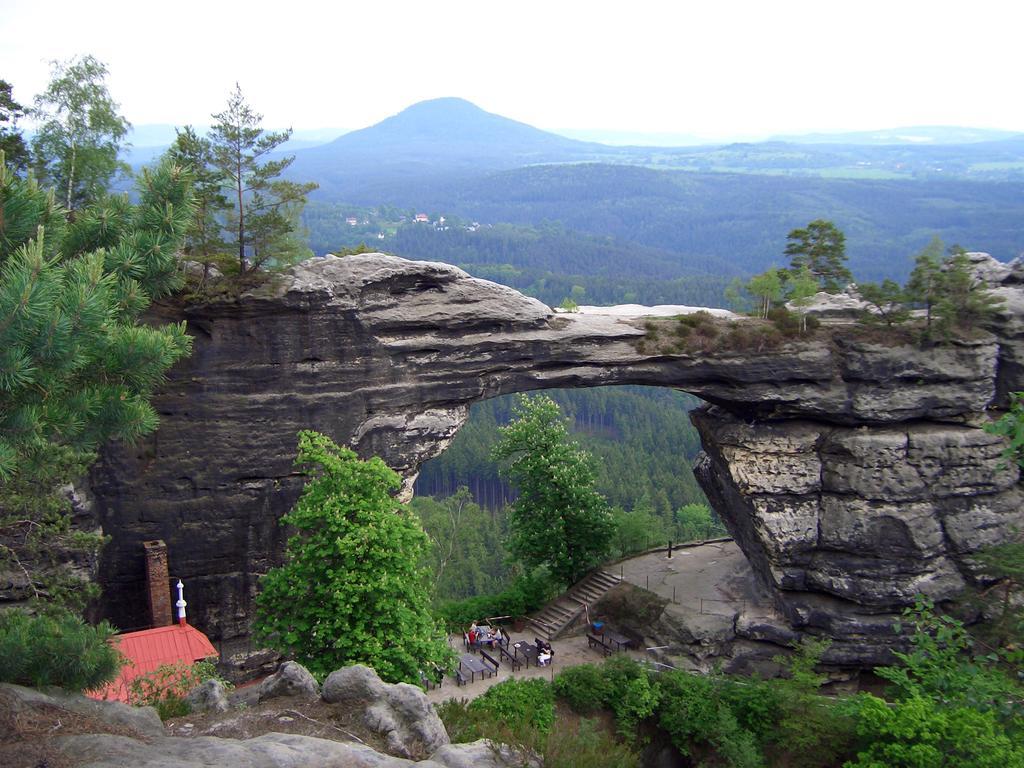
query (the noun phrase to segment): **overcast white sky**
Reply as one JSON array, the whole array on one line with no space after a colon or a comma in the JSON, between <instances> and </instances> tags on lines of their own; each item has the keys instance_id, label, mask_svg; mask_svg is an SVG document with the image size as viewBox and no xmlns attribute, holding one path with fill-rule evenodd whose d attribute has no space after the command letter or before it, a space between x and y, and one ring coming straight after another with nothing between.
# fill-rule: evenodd
<instances>
[{"instance_id":1,"label":"overcast white sky","mask_svg":"<svg viewBox=\"0 0 1024 768\"><path fill-rule=\"evenodd\" d=\"M397 2L393 0L250 2L0 0L0 77L14 84L16 98L26 104L48 81L50 61L89 52L108 65L110 90L131 123L208 124L210 114L220 110L236 80L268 126L364 128L422 99L460 95L485 109L547 129L590 129L688 133L711 138L926 125L959 125L1024 131L1024 100L1020 96L1024 4L1016 0L858 0L854 3L831 0L687 0L460 2Z\"/></svg>"}]
</instances>

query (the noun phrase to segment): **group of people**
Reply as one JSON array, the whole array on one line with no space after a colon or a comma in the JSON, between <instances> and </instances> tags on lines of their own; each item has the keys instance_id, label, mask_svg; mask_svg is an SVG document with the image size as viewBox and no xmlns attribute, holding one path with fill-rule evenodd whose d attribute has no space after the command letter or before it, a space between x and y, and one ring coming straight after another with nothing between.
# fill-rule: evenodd
<instances>
[{"instance_id":1,"label":"group of people","mask_svg":"<svg viewBox=\"0 0 1024 768\"><path fill-rule=\"evenodd\" d=\"M478 646L487 646L492 649L501 644L507 644L507 637L502 631L500 627L492 627L486 624L478 624L475 620L467 631L465 638L469 647ZM554 652L549 642L536 638L535 643L538 666L544 666L550 663Z\"/></svg>"},{"instance_id":2,"label":"group of people","mask_svg":"<svg viewBox=\"0 0 1024 768\"><path fill-rule=\"evenodd\" d=\"M546 641L536 638L535 639L535 643L537 650L537 662L538 666L544 666L550 663L553 653L551 645Z\"/></svg>"},{"instance_id":3,"label":"group of people","mask_svg":"<svg viewBox=\"0 0 1024 768\"><path fill-rule=\"evenodd\" d=\"M479 626L474 620L469 629L467 635L468 642L470 646L477 645L488 645L491 649L495 648L498 644L503 643L505 638L500 627L493 628L488 625Z\"/></svg>"}]
</instances>

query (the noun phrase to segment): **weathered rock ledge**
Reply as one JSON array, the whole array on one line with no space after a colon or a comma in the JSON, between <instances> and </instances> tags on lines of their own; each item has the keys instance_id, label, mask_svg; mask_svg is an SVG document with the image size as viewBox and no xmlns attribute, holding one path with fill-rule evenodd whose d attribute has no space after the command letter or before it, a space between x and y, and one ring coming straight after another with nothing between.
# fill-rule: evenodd
<instances>
[{"instance_id":1,"label":"weathered rock ledge","mask_svg":"<svg viewBox=\"0 0 1024 768\"><path fill-rule=\"evenodd\" d=\"M859 340L848 330L759 352L716 351L709 354L641 354L635 345L645 332L635 318L561 314L506 287L469 277L454 267L369 254L307 261L255 296L157 310L160 319L186 319L195 340L195 354L177 367L154 403L161 415L161 430L137 447L109 449L91 476L102 528L114 537L101 563L109 616L125 629L140 624L144 602L140 541L162 537L169 545L172 575L188 580L191 615L201 627L226 637L246 632L258 575L278 561L284 545L278 519L292 505L301 483L291 467L297 430L314 427L365 455L378 454L411 483L421 463L441 452L464 421L473 402L505 393L555 387L642 384L682 388L715 405L695 416L707 453L700 471L706 490L765 584L771 587L795 625L835 633L847 612L879 617L901 608L920 590L942 600L978 576L969 554L1024 521L1017 476L998 469L998 444L978 427L996 393L1019 388L1013 350L1024 322L1016 313L1020 286L1011 282L999 288L1013 299L993 334L929 349Z\"/></svg>"}]
</instances>

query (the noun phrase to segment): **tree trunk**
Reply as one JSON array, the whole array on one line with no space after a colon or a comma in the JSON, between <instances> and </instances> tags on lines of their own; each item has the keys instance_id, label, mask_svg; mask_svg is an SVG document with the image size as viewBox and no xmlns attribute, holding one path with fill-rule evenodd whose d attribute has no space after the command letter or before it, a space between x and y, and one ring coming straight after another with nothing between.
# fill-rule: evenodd
<instances>
[{"instance_id":1,"label":"tree trunk","mask_svg":"<svg viewBox=\"0 0 1024 768\"><path fill-rule=\"evenodd\" d=\"M241 151L239 147L236 164L236 186L239 216L238 233L239 259L239 274L244 275L246 270L244 257L245 245L244 212L243 199L243 184Z\"/></svg>"}]
</instances>

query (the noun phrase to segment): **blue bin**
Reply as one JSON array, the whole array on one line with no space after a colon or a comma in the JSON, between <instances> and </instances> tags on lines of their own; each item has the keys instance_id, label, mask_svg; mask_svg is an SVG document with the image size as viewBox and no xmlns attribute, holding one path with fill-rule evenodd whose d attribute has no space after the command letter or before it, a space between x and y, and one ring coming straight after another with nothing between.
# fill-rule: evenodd
<instances>
[{"instance_id":1,"label":"blue bin","mask_svg":"<svg viewBox=\"0 0 1024 768\"><path fill-rule=\"evenodd\" d=\"M604 623L599 621L592 622L592 627L595 634L600 634L603 630Z\"/></svg>"}]
</instances>

